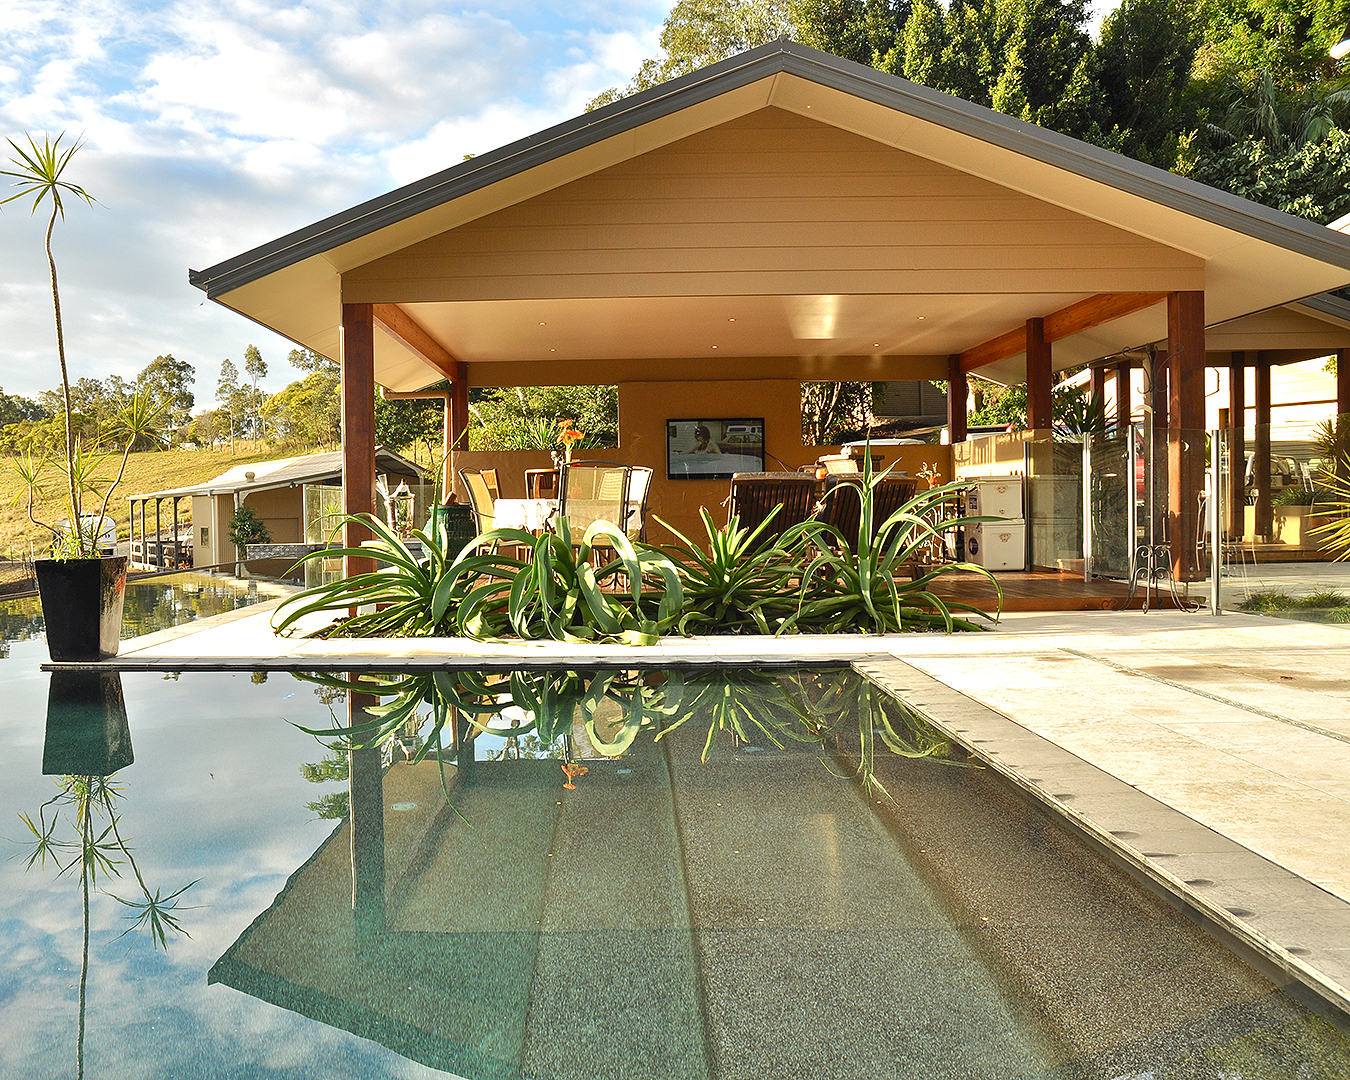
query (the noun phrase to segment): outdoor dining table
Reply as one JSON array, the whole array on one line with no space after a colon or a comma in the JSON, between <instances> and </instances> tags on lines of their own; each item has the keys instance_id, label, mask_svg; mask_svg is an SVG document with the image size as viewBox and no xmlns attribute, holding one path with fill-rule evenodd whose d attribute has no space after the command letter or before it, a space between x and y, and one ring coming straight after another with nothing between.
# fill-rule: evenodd
<instances>
[{"instance_id":1,"label":"outdoor dining table","mask_svg":"<svg viewBox=\"0 0 1350 1080\"><path fill-rule=\"evenodd\" d=\"M502 498L494 502L494 524L496 528L519 528L535 533L542 532L558 506L558 500L541 498L510 499Z\"/></svg>"}]
</instances>

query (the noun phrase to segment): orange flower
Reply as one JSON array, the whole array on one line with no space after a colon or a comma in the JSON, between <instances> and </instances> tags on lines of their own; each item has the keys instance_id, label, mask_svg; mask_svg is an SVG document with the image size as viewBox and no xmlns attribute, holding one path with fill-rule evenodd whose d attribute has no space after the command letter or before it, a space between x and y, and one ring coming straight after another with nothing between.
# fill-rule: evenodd
<instances>
[{"instance_id":1,"label":"orange flower","mask_svg":"<svg viewBox=\"0 0 1350 1080\"><path fill-rule=\"evenodd\" d=\"M568 449L585 437L585 433L575 427L576 419L564 419L559 422L560 432L557 441Z\"/></svg>"},{"instance_id":2,"label":"orange flower","mask_svg":"<svg viewBox=\"0 0 1350 1080\"><path fill-rule=\"evenodd\" d=\"M576 786L574 782L575 777L584 776L588 771L588 767L571 762L563 762L560 767L568 779L562 787L569 790L576 790Z\"/></svg>"}]
</instances>

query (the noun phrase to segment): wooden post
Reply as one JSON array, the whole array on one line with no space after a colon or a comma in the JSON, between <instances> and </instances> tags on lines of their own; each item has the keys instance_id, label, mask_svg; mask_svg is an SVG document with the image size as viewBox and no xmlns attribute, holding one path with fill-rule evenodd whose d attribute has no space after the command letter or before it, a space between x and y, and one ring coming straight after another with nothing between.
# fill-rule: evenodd
<instances>
[{"instance_id":1,"label":"wooden post","mask_svg":"<svg viewBox=\"0 0 1350 1080\"><path fill-rule=\"evenodd\" d=\"M454 449L461 450L468 449L467 432L469 416L469 403L467 369L467 363L459 362L456 366L456 377L452 383L452 420L453 424L452 443Z\"/></svg>"},{"instance_id":2,"label":"wooden post","mask_svg":"<svg viewBox=\"0 0 1350 1080\"><path fill-rule=\"evenodd\" d=\"M1229 426L1228 430L1230 467L1228 480L1229 494L1229 534L1240 538L1245 532L1246 485L1245 480L1246 452L1245 435L1246 395L1246 352L1232 352L1230 359L1229 377L1230 387Z\"/></svg>"},{"instance_id":3,"label":"wooden post","mask_svg":"<svg viewBox=\"0 0 1350 1080\"><path fill-rule=\"evenodd\" d=\"M1028 427L1034 429L1049 429L1052 425L1051 368L1051 344L1045 340L1044 319L1028 319L1025 326L1026 371L1028 390Z\"/></svg>"},{"instance_id":4,"label":"wooden post","mask_svg":"<svg viewBox=\"0 0 1350 1080\"><path fill-rule=\"evenodd\" d=\"M967 411L969 392L968 376L961 369L961 358L959 354L948 355L948 374L947 417L950 444L956 444L967 440Z\"/></svg>"},{"instance_id":5,"label":"wooden post","mask_svg":"<svg viewBox=\"0 0 1350 1080\"><path fill-rule=\"evenodd\" d=\"M1089 400L1102 410L1095 426L1099 430L1104 429L1105 419L1106 387L1106 366L1097 366L1090 369L1090 385Z\"/></svg>"},{"instance_id":6,"label":"wooden post","mask_svg":"<svg viewBox=\"0 0 1350 1080\"><path fill-rule=\"evenodd\" d=\"M1132 364L1128 361L1122 361L1113 368L1114 378L1115 410L1116 424L1123 430L1130 422L1132 415L1131 384L1131 378Z\"/></svg>"},{"instance_id":7,"label":"wooden post","mask_svg":"<svg viewBox=\"0 0 1350 1080\"><path fill-rule=\"evenodd\" d=\"M344 304L341 349L341 388L344 514L374 514L376 506L375 490L374 381L374 322L371 304ZM344 529L344 545L354 547L373 536L368 528L349 522ZM348 556L345 561L345 575L373 572L376 567L375 560Z\"/></svg>"},{"instance_id":8,"label":"wooden post","mask_svg":"<svg viewBox=\"0 0 1350 1080\"><path fill-rule=\"evenodd\" d=\"M1259 351L1255 371L1255 426L1253 472L1253 485L1256 491L1254 532L1257 536L1268 540L1273 530L1273 510L1271 484L1271 365L1269 355Z\"/></svg>"},{"instance_id":9,"label":"wooden post","mask_svg":"<svg viewBox=\"0 0 1350 1080\"><path fill-rule=\"evenodd\" d=\"M1199 496L1203 489L1205 464L1205 396L1204 392L1205 340L1204 293L1199 290L1168 293L1168 358L1169 532L1174 578L1179 581L1197 580L1201 575L1196 559L1199 521Z\"/></svg>"},{"instance_id":10,"label":"wooden post","mask_svg":"<svg viewBox=\"0 0 1350 1080\"><path fill-rule=\"evenodd\" d=\"M1337 415L1334 422L1337 444L1335 466L1336 475L1343 481L1350 479L1350 463L1346 460L1350 452L1350 349L1340 349L1336 354Z\"/></svg>"},{"instance_id":11,"label":"wooden post","mask_svg":"<svg viewBox=\"0 0 1350 1080\"><path fill-rule=\"evenodd\" d=\"M352 906L357 947L372 944L386 928L386 874L382 751L378 745L349 750L349 800L352 878ZM379 704L378 697L348 690L348 724L354 726L369 723L373 718L368 710Z\"/></svg>"}]
</instances>

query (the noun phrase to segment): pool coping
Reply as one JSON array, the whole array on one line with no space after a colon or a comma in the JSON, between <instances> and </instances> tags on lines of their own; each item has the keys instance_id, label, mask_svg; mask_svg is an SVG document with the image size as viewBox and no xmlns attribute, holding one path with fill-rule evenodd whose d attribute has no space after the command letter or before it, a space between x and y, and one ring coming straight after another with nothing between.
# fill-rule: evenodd
<instances>
[{"instance_id":1,"label":"pool coping","mask_svg":"<svg viewBox=\"0 0 1350 1080\"><path fill-rule=\"evenodd\" d=\"M1153 797L902 660L895 657L885 661L860 661L852 666L881 689L892 695L1079 835L1182 908L1229 945L1235 944L1269 977L1283 988L1301 987L1350 1016L1350 903Z\"/></svg>"}]
</instances>

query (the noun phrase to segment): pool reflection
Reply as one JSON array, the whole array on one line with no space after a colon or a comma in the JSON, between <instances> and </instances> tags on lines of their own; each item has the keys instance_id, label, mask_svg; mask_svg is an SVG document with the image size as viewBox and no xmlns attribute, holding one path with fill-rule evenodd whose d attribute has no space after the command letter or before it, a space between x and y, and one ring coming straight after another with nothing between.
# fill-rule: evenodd
<instances>
[{"instance_id":1,"label":"pool reflection","mask_svg":"<svg viewBox=\"0 0 1350 1080\"><path fill-rule=\"evenodd\" d=\"M112 671L62 670L51 672L48 697L42 771L44 775L70 775L107 776L131 765L134 760L127 712L120 673Z\"/></svg>"}]
</instances>

